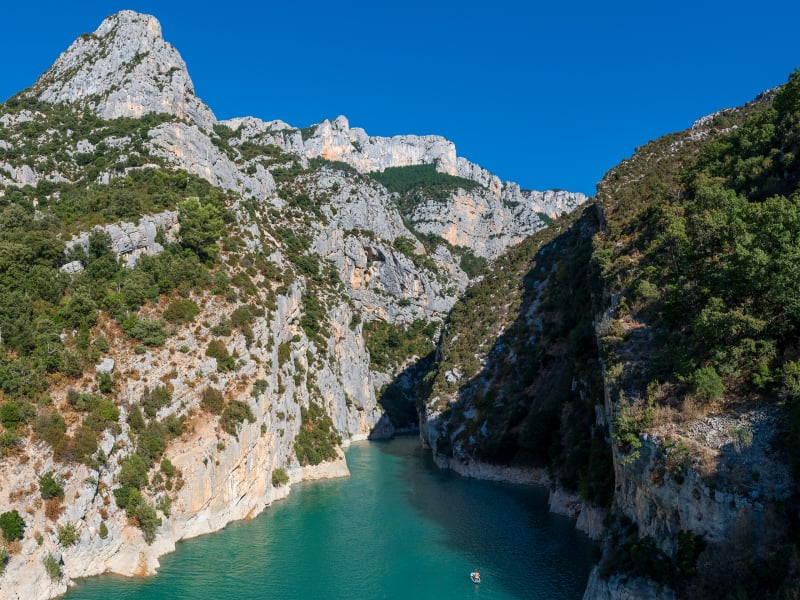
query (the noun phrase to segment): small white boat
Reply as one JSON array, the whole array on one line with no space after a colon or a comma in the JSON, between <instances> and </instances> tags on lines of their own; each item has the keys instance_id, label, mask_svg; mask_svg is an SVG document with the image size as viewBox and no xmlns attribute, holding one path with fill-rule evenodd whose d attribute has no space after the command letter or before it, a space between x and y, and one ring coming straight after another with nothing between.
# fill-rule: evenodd
<instances>
[{"instance_id":1,"label":"small white boat","mask_svg":"<svg viewBox=\"0 0 800 600\"><path fill-rule=\"evenodd\" d=\"M475 584L480 584L481 582L481 578L479 573L477 570L470 573L470 577L471 581Z\"/></svg>"}]
</instances>

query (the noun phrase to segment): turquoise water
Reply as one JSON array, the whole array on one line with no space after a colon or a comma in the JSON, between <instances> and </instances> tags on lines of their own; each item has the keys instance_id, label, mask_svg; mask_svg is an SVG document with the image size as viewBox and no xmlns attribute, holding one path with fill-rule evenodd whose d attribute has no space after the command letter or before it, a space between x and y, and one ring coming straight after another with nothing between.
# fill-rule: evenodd
<instances>
[{"instance_id":1,"label":"turquoise water","mask_svg":"<svg viewBox=\"0 0 800 600\"><path fill-rule=\"evenodd\" d=\"M346 453L352 476L346 479L306 483L294 486L288 499L276 503L252 521L232 523L221 532L179 543L175 553L162 557L159 575L144 580L105 576L82 580L66 596L67 600L246 599L428 599L444 600L470 598L480 600L581 598L595 550L586 537L576 532L570 520L547 513L547 493L537 489L464 479L436 468L416 438L403 438L386 443L354 444ZM468 580L469 570L478 566L484 582L477 587Z\"/></svg>"}]
</instances>

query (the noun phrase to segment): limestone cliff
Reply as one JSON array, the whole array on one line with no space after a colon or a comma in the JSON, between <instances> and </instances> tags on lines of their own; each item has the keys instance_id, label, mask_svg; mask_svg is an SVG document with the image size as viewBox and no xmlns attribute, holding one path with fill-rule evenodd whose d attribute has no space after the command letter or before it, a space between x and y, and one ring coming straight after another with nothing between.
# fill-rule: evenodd
<instances>
[{"instance_id":1,"label":"limestone cliff","mask_svg":"<svg viewBox=\"0 0 800 600\"><path fill-rule=\"evenodd\" d=\"M514 182L505 182L474 163L456 155L455 144L441 137L404 135L391 137L369 136L362 128L351 128L347 119L341 115L332 121L326 120L305 130L297 130L280 121L266 123L255 119L233 119L222 123L237 131L241 140L275 145L288 152L299 153L307 159L320 158L347 163L363 174L393 168L428 164L435 165L437 171L475 181L480 187L476 190L456 190L444 201L427 201L406 216L419 232L439 235L452 244L470 248L476 255L492 258L545 226L545 220L569 212L587 200L586 195L558 190L540 191L522 190Z\"/></svg>"},{"instance_id":2,"label":"limestone cliff","mask_svg":"<svg viewBox=\"0 0 800 600\"><path fill-rule=\"evenodd\" d=\"M123 10L74 42L35 84L0 107L0 195L7 198L0 235L16 272L3 262L3 290L12 301L0 310L3 372L33 373L24 392L3 379L0 511L22 514L25 528L0 572L0 597L42 599L58 595L76 578L107 572L147 576L178 540L219 529L232 520L254 516L303 478L347 475L340 448L373 434L391 435L393 429L375 397L395 374L431 349L436 328L472 279L464 266L464 251L490 258L586 199L581 194L526 192L456 155L454 144L438 136L371 137L340 118L305 130L249 117L220 123L195 93L185 65L153 17ZM477 190L451 190L444 205L426 204L416 218L400 211L398 196L367 174L376 170L425 164L477 184ZM328 447L301 455L305 432L329 422ZM415 350L396 356L375 341L382 330L395 332ZM47 473L60 483L62 494L48 497L38 479ZM134 464L147 466L134 485L125 483Z\"/></svg>"},{"instance_id":3,"label":"limestone cliff","mask_svg":"<svg viewBox=\"0 0 800 600\"><path fill-rule=\"evenodd\" d=\"M81 107L86 106L103 118L110 119L127 116L138 117L148 113L167 113L192 122L204 129L210 129L216 120L212 112L196 95L184 62L174 47L163 40L160 23L153 17L126 10L108 17L94 33L84 35L77 39L39 79L28 93L46 102L75 104Z\"/></svg>"}]
</instances>

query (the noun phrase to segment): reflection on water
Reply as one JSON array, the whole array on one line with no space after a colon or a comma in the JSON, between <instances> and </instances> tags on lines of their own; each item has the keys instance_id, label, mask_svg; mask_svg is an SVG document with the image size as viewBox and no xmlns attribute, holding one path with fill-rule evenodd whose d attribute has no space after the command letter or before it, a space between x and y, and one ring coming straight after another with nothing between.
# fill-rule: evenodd
<instances>
[{"instance_id":1,"label":"reflection on water","mask_svg":"<svg viewBox=\"0 0 800 600\"><path fill-rule=\"evenodd\" d=\"M355 444L346 453L352 476L347 479L295 485L289 498L274 505L253 521L235 523L218 533L180 543L174 554L165 556L158 576L140 581L108 576L84 580L66 596L68 600L133 599L322 599L479 598L483 600L522 598L560 599L581 598L595 549L583 535L575 532L572 521L548 513L545 490L464 479L436 468L416 438L402 438L391 442ZM477 587L468 580L469 571L478 566L484 582Z\"/></svg>"}]
</instances>

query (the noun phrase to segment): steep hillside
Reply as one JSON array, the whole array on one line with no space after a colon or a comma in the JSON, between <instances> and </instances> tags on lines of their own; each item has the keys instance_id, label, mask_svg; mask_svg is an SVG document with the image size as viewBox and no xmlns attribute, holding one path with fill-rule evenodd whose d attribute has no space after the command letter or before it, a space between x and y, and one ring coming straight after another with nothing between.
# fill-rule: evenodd
<instances>
[{"instance_id":1,"label":"steep hillside","mask_svg":"<svg viewBox=\"0 0 800 600\"><path fill-rule=\"evenodd\" d=\"M602 562L590 580L585 598L665 598L794 597L798 588L798 441L797 254L800 249L797 126L800 121L800 75L794 73L786 84L742 108L725 110L698 121L691 129L653 141L611 171L598 186L597 206L559 219L556 225L506 252L482 281L472 285L447 317L433 369L420 386L424 434L440 462L470 476L554 480L553 504L574 511L608 507Z\"/></svg>"},{"instance_id":2,"label":"steep hillside","mask_svg":"<svg viewBox=\"0 0 800 600\"><path fill-rule=\"evenodd\" d=\"M370 137L341 118L303 130L248 117L220 123L196 95L182 58L163 38L155 18L125 10L106 19L94 33L80 36L33 86L0 105L0 530L0 595L5 598L48 598L63 592L71 579L109 571L130 575L151 574L178 539L216 530L232 520L253 516L303 478L346 475L341 449L353 440L391 434L395 425L411 426L417 421L404 397L378 396L404 369L431 352L442 321L466 286L480 276L486 261L587 198L579 194L523 191L457 156L452 142L433 136Z\"/></svg>"},{"instance_id":3,"label":"steep hillside","mask_svg":"<svg viewBox=\"0 0 800 600\"><path fill-rule=\"evenodd\" d=\"M615 441L618 526L613 529L602 572L626 570L667 582L687 597L784 597L797 587L797 392L795 384L798 321L796 317L798 230L797 122L800 117L800 80L795 72L788 83L740 109L724 111L698 122L692 130L654 141L606 176L597 196L608 224L594 251L610 304L598 326L609 403L605 406Z\"/></svg>"},{"instance_id":4,"label":"steep hillside","mask_svg":"<svg viewBox=\"0 0 800 600\"><path fill-rule=\"evenodd\" d=\"M547 469L558 485L581 492L601 505L610 504L613 478L610 451L601 427L595 427L595 405L602 403L602 382L591 317L598 308L596 273L591 262L592 238L600 226L595 206L555 220L553 226L529 238L500 257L482 281L470 287L449 314L439 347L435 370L428 375L422 391L425 436L439 459L450 467L468 474L481 463L522 469Z\"/></svg>"}]
</instances>

